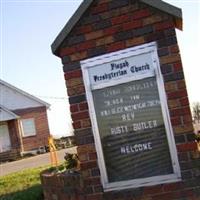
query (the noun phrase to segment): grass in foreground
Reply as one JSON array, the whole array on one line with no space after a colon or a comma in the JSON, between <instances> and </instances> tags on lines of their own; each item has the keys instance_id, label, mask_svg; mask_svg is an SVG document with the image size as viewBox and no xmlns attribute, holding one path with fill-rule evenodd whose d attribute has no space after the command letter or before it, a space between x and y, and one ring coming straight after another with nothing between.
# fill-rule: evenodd
<instances>
[{"instance_id":1,"label":"grass in foreground","mask_svg":"<svg viewBox=\"0 0 200 200\"><path fill-rule=\"evenodd\" d=\"M47 168L47 166L43 167L25 170L20 172L14 173L1 177L0 178L0 200L43 200L42 189L40 181L40 172Z\"/></svg>"}]
</instances>

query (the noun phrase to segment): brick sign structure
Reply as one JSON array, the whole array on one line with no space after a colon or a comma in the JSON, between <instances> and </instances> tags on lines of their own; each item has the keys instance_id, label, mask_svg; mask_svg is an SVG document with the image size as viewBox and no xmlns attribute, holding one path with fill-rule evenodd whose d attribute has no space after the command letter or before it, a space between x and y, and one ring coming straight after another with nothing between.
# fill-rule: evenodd
<instances>
[{"instance_id":1,"label":"brick sign structure","mask_svg":"<svg viewBox=\"0 0 200 200\"><path fill-rule=\"evenodd\" d=\"M84 0L78 9L52 44L52 50L54 54L62 59L63 67L69 99L71 113L80 163L80 169L84 184L84 194L82 198L89 200L108 200L112 199L125 200L133 199L142 200L200 200L200 166L199 155L193 132L192 120L179 50L176 37L175 28L182 29L182 15L181 10L160 0Z\"/></svg>"}]
</instances>

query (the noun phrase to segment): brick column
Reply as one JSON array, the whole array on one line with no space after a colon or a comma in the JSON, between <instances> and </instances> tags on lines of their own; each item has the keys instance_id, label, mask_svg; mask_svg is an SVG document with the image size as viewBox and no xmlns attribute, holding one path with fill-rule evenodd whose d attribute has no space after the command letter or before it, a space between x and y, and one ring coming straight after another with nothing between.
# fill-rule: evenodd
<instances>
[{"instance_id":1,"label":"brick column","mask_svg":"<svg viewBox=\"0 0 200 200\"><path fill-rule=\"evenodd\" d=\"M139 1L133 0L99 0L92 3L64 40L57 50L57 54L62 60L67 89L69 97L70 108L78 149L78 155L80 159L80 168L85 185L84 190L87 200L113 199L118 200L138 199L139 200L180 200L184 199L191 200L198 200L200 197L199 193L200 189L199 173L200 165L199 154L197 151L197 145L194 141L194 137L191 114L180 54L176 36L175 28L176 24L173 16ZM135 189L131 189L123 191L107 192L104 193L101 184L98 163L91 124L81 70L80 61L86 59L146 43L152 42L156 40L162 74L164 79L165 88L171 121L178 152L179 162L181 167L182 181L177 183L172 183Z\"/></svg>"}]
</instances>

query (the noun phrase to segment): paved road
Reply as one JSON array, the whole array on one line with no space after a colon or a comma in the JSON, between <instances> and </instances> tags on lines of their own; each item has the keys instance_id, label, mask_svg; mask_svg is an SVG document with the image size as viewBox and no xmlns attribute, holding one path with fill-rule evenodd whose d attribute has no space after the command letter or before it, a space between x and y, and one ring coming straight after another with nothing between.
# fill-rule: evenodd
<instances>
[{"instance_id":1,"label":"paved road","mask_svg":"<svg viewBox=\"0 0 200 200\"><path fill-rule=\"evenodd\" d=\"M11 162L0 164L0 176L2 176L15 172L30 168L33 168L50 164L50 153L44 153L46 154L42 154L28 158L23 159L18 161ZM64 156L66 152L71 153L75 153L76 151L76 147L72 147L72 148L65 149L58 151L57 150L58 160L60 162L64 161Z\"/></svg>"}]
</instances>

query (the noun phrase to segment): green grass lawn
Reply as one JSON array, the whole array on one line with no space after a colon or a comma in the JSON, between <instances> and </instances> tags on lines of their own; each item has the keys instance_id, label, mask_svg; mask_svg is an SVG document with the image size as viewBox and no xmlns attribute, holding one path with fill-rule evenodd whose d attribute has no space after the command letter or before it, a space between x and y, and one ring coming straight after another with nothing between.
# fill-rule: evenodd
<instances>
[{"instance_id":1,"label":"green grass lawn","mask_svg":"<svg viewBox=\"0 0 200 200\"><path fill-rule=\"evenodd\" d=\"M30 169L0 177L0 200L43 200L42 189L40 179L40 172L47 168L48 167L40 167L38 168Z\"/></svg>"}]
</instances>

